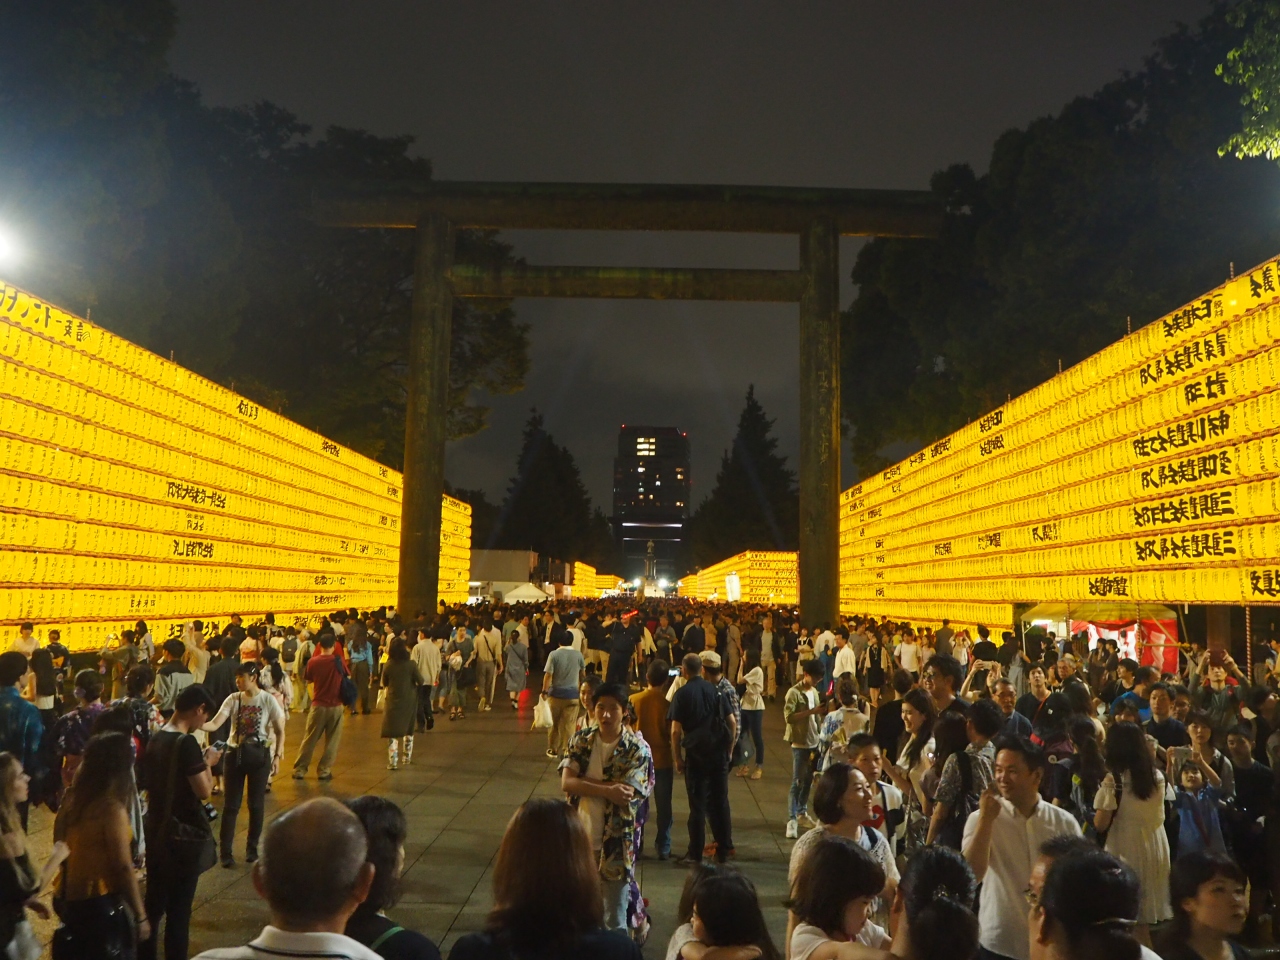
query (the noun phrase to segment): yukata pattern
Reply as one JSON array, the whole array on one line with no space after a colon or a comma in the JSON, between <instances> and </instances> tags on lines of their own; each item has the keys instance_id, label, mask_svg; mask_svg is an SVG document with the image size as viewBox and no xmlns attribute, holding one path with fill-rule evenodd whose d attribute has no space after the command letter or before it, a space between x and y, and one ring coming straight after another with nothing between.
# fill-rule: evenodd
<instances>
[{"instance_id":1,"label":"yukata pattern","mask_svg":"<svg viewBox=\"0 0 1280 960\"><path fill-rule=\"evenodd\" d=\"M651 793L654 778L652 757L648 744L636 733L624 727L615 750L603 765L603 780L613 783L625 783L633 787L635 794L629 803L621 806L604 801L604 832L601 845L599 867L601 878L607 880L632 880L634 873L640 826L639 813L641 805ZM561 769L573 764L581 775L586 775L599 731L597 726L591 725L577 732L570 738Z\"/></svg>"}]
</instances>

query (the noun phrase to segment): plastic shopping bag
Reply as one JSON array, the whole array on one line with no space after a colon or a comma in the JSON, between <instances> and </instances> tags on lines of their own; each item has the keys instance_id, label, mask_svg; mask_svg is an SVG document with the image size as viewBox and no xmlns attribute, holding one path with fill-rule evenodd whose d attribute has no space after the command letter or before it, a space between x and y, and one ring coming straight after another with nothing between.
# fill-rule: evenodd
<instances>
[{"instance_id":1,"label":"plastic shopping bag","mask_svg":"<svg viewBox=\"0 0 1280 960\"><path fill-rule=\"evenodd\" d=\"M535 707L532 729L537 730L550 729L553 725L553 718L549 701L545 696L539 698Z\"/></svg>"}]
</instances>

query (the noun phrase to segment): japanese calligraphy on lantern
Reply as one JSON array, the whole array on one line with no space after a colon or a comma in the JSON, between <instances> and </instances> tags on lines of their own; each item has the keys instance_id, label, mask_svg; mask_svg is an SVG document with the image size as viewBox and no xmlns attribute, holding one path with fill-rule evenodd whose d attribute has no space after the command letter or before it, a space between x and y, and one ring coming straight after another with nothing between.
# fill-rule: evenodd
<instances>
[{"instance_id":1,"label":"japanese calligraphy on lantern","mask_svg":"<svg viewBox=\"0 0 1280 960\"><path fill-rule=\"evenodd\" d=\"M238 612L250 619L273 611L280 623L310 618L338 606L368 609L396 601L401 476L253 402L10 285L0 283L0 645L6 647L20 622L32 619L40 632L57 625L71 649L99 648L104 638L143 616L158 637L191 619L218 620ZM466 599L470 561L470 506L446 496L442 504L439 593L453 602Z\"/></svg>"},{"instance_id":2,"label":"japanese calligraphy on lantern","mask_svg":"<svg viewBox=\"0 0 1280 960\"><path fill-rule=\"evenodd\" d=\"M1280 596L1280 352L1280 260L1256 267L1145 326L1055 377L866 479L842 498L840 544L841 608L848 613L868 613L904 619L1010 623L1014 604L1123 598L1129 602L1242 603Z\"/></svg>"}]
</instances>

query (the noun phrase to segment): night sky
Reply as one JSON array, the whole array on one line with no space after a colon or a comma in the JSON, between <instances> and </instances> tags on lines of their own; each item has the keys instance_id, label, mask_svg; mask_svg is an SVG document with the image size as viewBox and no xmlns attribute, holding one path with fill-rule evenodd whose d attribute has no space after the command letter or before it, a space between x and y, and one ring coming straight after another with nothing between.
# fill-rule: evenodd
<instances>
[{"instance_id":1,"label":"night sky","mask_svg":"<svg viewBox=\"0 0 1280 960\"><path fill-rule=\"evenodd\" d=\"M872 3L531 2L372 0L177 0L182 19L171 62L176 74L197 82L212 106L271 99L318 128L334 123L387 135L412 134L438 179L726 183L925 189L932 171L963 160L984 171L995 138L1140 65L1157 37L1207 11L1208 0L1075 0L1022 4L986 0ZM692 438L696 504L711 489L720 454L730 441L748 384L753 382L793 466L798 452L797 327L794 305L522 300L516 310L532 329L532 367L523 393L493 399L490 428L448 448L447 476L457 486L483 488L499 502L514 467L521 429L531 406L541 409L554 436L574 453L594 501L609 512L612 458L620 423L676 425ZM531 263L796 268L794 237L514 232L506 235ZM847 276L860 241L847 237L842 244L845 304L853 294ZM884 384L845 382L843 390L888 389Z\"/></svg>"}]
</instances>

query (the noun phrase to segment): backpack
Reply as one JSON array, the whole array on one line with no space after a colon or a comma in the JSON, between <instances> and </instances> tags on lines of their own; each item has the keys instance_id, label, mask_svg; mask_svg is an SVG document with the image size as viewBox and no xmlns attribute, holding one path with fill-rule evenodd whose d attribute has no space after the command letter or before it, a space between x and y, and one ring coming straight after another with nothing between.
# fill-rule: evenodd
<instances>
[{"instance_id":1,"label":"backpack","mask_svg":"<svg viewBox=\"0 0 1280 960\"><path fill-rule=\"evenodd\" d=\"M716 689L716 705L713 714L705 723L684 735L682 742L687 757L699 762L713 762L719 758L728 761L731 742L731 731L729 717L731 708L722 692Z\"/></svg>"},{"instance_id":2,"label":"backpack","mask_svg":"<svg viewBox=\"0 0 1280 960\"><path fill-rule=\"evenodd\" d=\"M281 660L285 663L293 663L296 658L298 647L298 641L296 636L289 636L284 639L281 648Z\"/></svg>"}]
</instances>

